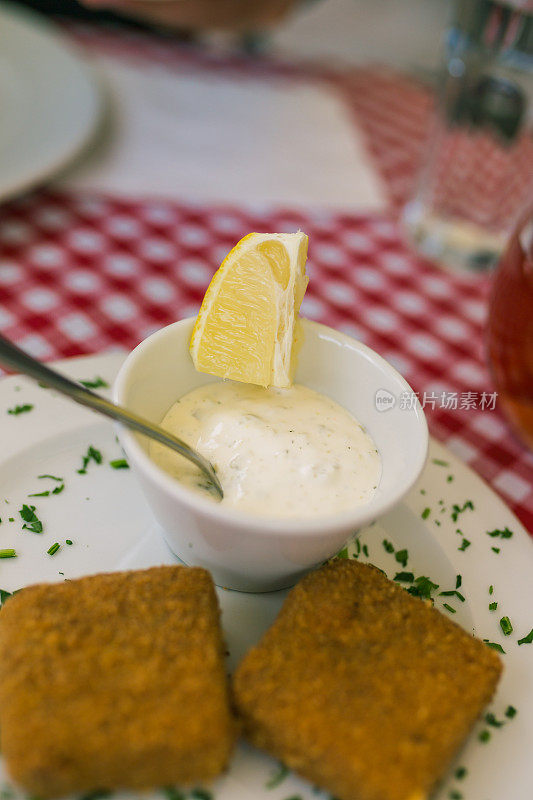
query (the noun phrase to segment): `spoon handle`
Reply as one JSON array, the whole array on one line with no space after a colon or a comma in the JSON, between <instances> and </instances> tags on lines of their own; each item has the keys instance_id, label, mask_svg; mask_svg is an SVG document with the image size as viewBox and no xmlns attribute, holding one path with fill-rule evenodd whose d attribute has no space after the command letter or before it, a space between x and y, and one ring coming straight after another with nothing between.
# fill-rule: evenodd
<instances>
[{"instance_id":1,"label":"spoon handle","mask_svg":"<svg viewBox=\"0 0 533 800\"><path fill-rule=\"evenodd\" d=\"M223 496L222 488L211 464L182 440L134 413L111 402L81 385L69 379L30 356L0 334L0 364L30 377L69 397L76 402L121 423L134 430L143 434L176 451L199 467L214 485L221 497Z\"/></svg>"}]
</instances>

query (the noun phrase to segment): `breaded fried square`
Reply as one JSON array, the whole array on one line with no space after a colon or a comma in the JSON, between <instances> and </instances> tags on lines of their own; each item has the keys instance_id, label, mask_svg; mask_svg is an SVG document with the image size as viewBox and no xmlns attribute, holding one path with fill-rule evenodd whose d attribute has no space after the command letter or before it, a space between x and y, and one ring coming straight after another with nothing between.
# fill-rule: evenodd
<instances>
[{"instance_id":1,"label":"breaded fried square","mask_svg":"<svg viewBox=\"0 0 533 800\"><path fill-rule=\"evenodd\" d=\"M178 566L164 566L141 571L101 574L52 585L39 585L23 589L4 604L0 613L0 744L10 774L28 793L44 798L98 789L143 788L212 779L227 766L237 732L230 708L218 604L212 579L204 569Z\"/></svg>"},{"instance_id":2,"label":"breaded fried square","mask_svg":"<svg viewBox=\"0 0 533 800\"><path fill-rule=\"evenodd\" d=\"M249 740L340 800L424 800L444 773L486 703L491 699L501 672L501 661L494 652L421 599L412 596L372 566L343 559L308 575L290 592L276 621L240 664L234 679L234 696Z\"/></svg>"}]
</instances>

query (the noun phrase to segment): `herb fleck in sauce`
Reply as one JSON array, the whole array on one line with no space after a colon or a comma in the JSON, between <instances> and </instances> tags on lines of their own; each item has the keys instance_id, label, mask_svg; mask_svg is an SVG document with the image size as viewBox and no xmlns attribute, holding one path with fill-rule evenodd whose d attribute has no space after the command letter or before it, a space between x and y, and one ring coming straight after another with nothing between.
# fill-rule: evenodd
<instances>
[{"instance_id":1,"label":"herb fleck in sauce","mask_svg":"<svg viewBox=\"0 0 533 800\"><path fill-rule=\"evenodd\" d=\"M339 512L368 502L373 495L381 475L381 461L373 441L356 419L334 401L304 386L295 385L288 389L269 389L231 382L218 382L205 385L190 392L173 405L162 421L163 427L185 440L213 463L224 490L223 504L262 516L302 518ZM190 488L202 491L203 485L199 471L180 456L153 442L150 451L153 458L160 466Z\"/></svg>"}]
</instances>

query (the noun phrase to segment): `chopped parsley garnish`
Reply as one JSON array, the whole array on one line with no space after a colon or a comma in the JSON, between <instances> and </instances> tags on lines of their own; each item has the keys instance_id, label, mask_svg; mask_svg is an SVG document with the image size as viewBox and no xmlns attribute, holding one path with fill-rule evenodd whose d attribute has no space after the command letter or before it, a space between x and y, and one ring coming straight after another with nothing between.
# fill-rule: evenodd
<instances>
[{"instance_id":1,"label":"chopped parsley garnish","mask_svg":"<svg viewBox=\"0 0 533 800\"><path fill-rule=\"evenodd\" d=\"M450 800L463 800L463 795L460 791L456 790L451 790L448 795L449 799Z\"/></svg>"},{"instance_id":2,"label":"chopped parsley garnish","mask_svg":"<svg viewBox=\"0 0 533 800\"><path fill-rule=\"evenodd\" d=\"M504 539L508 539L513 536L513 532L509 529L506 526L503 530L499 529L495 529L491 531L486 531L487 535L493 538L498 537Z\"/></svg>"},{"instance_id":3,"label":"chopped parsley garnish","mask_svg":"<svg viewBox=\"0 0 533 800\"><path fill-rule=\"evenodd\" d=\"M5 559L17 557L17 555L15 549L11 548L8 548L4 549L0 549L0 559Z\"/></svg>"},{"instance_id":4,"label":"chopped parsley garnish","mask_svg":"<svg viewBox=\"0 0 533 800\"><path fill-rule=\"evenodd\" d=\"M109 462L111 467L114 469L129 469L129 465L126 459L117 459Z\"/></svg>"},{"instance_id":5,"label":"chopped parsley garnish","mask_svg":"<svg viewBox=\"0 0 533 800\"><path fill-rule=\"evenodd\" d=\"M7 413L14 416L17 416L23 413L29 412L29 411L33 410L34 406L33 404L21 404L7 410Z\"/></svg>"},{"instance_id":6,"label":"chopped parsley garnish","mask_svg":"<svg viewBox=\"0 0 533 800\"><path fill-rule=\"evenodd\" d=\"M432 458L432 463L436 465L445 467L449 466L449 462L439 459L435 458L433 460Z\"/></svg>"},{"instance_id":7,"label":"chopped parsley garnish","mask_svg":"<svg viewBox=\"0 0 533 800\"><path fill-rule=\"evenodd\" d=\"M467 509L474 510L474 506L472 500L466 500L462 507L456 504L453 505L451 517L454 522L458 521L457 520L459 515L466 511Z\"/></svg>"},{"instance_id":8,"label":"chopped parsley garnish","mask_svg":"<svg viewBox=\"0 0 533 800\"><path fill-rule=\"evenodd\" d=\"M2 589L0 589L0 606L10 597L12 596L12 593L6 590Z\"/></svg>"},{"instance_id":9,"label":"chopped parsley garnish","mask_svg":"<svg viewBox=\"0 0 533 800\"><path fill-rule=\"evenodd\" d=\"M41 492L32 493L27 496L29 497L44 497L48 496L52 494L56 495L61 493L65 487L64 483L59 484L61 485L55 487L51 490L45 490ZM41 477L43 476L38 476Z\"/></svg>"},{"instance_id":10,"label":"chopped parsley garnish","mask_svg":"<svg viewBox=\"0 0 533 800\"><path fill-rule=\"evenodd\" d=\"M500 548L494 547L491 548L491 549L494 553L499 554L500 552Z\"/></svg>"},{"instance_id":11,"label":"chopped parsley garnish","mask_svg":"<svg viewBox=\"0 0 533 800\"><path fill-rule=\"evenodd\" d=\"M494 586L490 584L488 592L490 596L491 595L492 595L494 591Z\"/></svg>"},{"instance_id":12,"label":"chopped parsley garnish","mask_svg":"<svg viewBox=\"0 0 533 800\"><path fill-rule=\"evenodd\" d=\"M399 582L412 583L414 580L414 574L411 572L400 572L395 575L393 580Z\"/></svg>"},{"instance_id":13,"label":"chopped parsley garnish","mask_svg":"<svg viewBox=\"0 0 533 800\"><path fill-rule=\"evenodd\" d=\"M186 800L185 796L180 790L175 787L171 786L166 786L168 787L163 787L162 791L167 799L168 800Z\"/></svg>"},{"instance_id":14,"label":"chopped parsley garnish","mask_svg":"<svg viewBox=\"0 0 533 800\"><path fill-rule=\"evenodd\" d=\"M439 596L457 597L461 602L465 602L465 599L464 595L457 590L451 590L447 591L443 591L439 593Z\"/></svg>"},{"instance_id":15,"label":"chopped parsley garnish","mask_svg":"<svg viewBox=\"0 0 533 800\"><path fill-rule=\"evenodd\" d=\"M451 474L449 474L446 479L447 482L449 483L453 481L454 480L454 476Z\"/></svg>"},{"instance_id":16,"label":"chopped parsley garnish","mask_svg":"<svg viewBox=\"0 0 533 800\"><path fill-rule=\"evenodd\" d=\"M387 553L393 553L394 551L394 547L391 542L390 543L387 539L383 540L383 546Z\"/></svg>"},{"instance_id":17,"label":"chopped parsley garnish","mask_svg":"<svg viewBox=\"0 0 533 800\"><path fill-rule=\"evenodd\" d=\"M369 556L368 546L365 543L362 547L362 551L364 555L368 558Z\"/></svg>"},{"instance_id":18,"label":"chopped parsley garnish","mask_svg":"<svg viewBox=\"0 0 533 800\"><path fill-rule=\"evenodd\" d=\"M511 622L508 616L505 616L500 619L500 626L504 635L509 636L513 631L513 627Z\"/></svg>"},{"instance_id":19,"label":"chopped parsley garnish","mask_svg":"<svg viewBox=\"0 0 533 800\"><path fill-rule=\"evenodd\" d=\"M18 511L25 524L21 527L35 533L42 533L43 529L43 524L38 518L35 513L35 506L23 504L22 508Z\"/></svg>"},{"instance_id":20,"label":"chopped parsley garnish","mask_svg":"<svg viewBox=\"0 0 533 800\"><path fill-rule=\"evenodd\" d=\"M489 741L491 737L491 734L489 730L484 730L479 733L478 738L480 742L485 743Z\"/></svg>"},{"instance_id":21,"label":"chopped parsley garnish","mask_svg":"<svg viewBox=\"0 0 533 800\"><path fill-rule=\"evenodd\" d=\"M196 800L212 800L213 798L212 792L208 790L201 788L194 788L190 793L190 797Z\"/></svg>"},{"instance_id":22,"label":"chopped parsley garnish","mask_svg":"<svg viewBox=\"0 0 533 800\"><path fill-rule=\"evenodd\" d=\"M498 605L498 603L496 602L491 602L488 607L490 611L493 611L497 609Z\"/></svg>"},{"instance_id":23,"label":"chopped parsley garnish","mask_svg":"<svg viewBox=\"0 0 533 800\"><path fill-rule=\"evenodd\" d=\"M83 456L82 468L77 470L78 474L86 474L87 470L87 467L92 460L98 465L102 463L103 457L101 452L92 446L89 446L86 455Z\"/></svg>"},{"instance_id":24,"label":"chopped parsley garnish","mask_svg":"<svg viewBox=\"0 0 533 800\"><path fill-rule=\"evenodd\" d=\"M455 778L458 780L463 780L467 773L467 769L465 767L461 766L461 767L457 768L455 772Z\"/></svg>"},{"instance_id":25,"label":"chopped parsley garnish","mask_svg":"<svg viewBox=\"0 0 533 800\"><path fill-rule=\"evenodd\" d=\"M73 541L71 539L67 539L65 543L69 546L73 545Z\"/></svg>"},{"instance_id":26,"label":"chopped parsley garnish","mask_svg":"<svg viewBox=\"0 0 533 800\"><path fill-rule=\"evenodd\" d=\"M429 516L431 512L431 508L427 507L422 511L421 515L422 519L427 519Z\"/></svg>"},{"instance_id":27,"label":"chopped parsley garnish","mask_svg":"<svg viewBox=\"0 0 533 800\"><path fill-rule=\"evenodd\" d=\"M470 546L471 542L465 538L463 538L462 542L458 550L463 552Z\"/></svg>"},{"instance_id":28,"label":"chopped parsley garnish","mask_svg":"<svg viewBox=\"0 0 533 800\"><path fill-rule=\"evenodd\" d=\"M505 712L505 716L510 719L514 718L516 716L517 712L516 708L515 708L511 705L509 705L506 710Z\"/></svg>"},{"instance_id":29,"label":"chopped parsley garnish","mask_svg":"<svg viewBox=\"0 0 533 800\"><path fill-rule=\"evenodd\" d=\"M56 476L49 474L40 474L42 475L38 475L38 479L50 479L60 483L64 481L65 480L61 477Z\"/></svg>"},{"instance_id":30,"label":"chopped parsley garnish","mask_svg":"<svg viewBox=\"0 0 533 800\"><path fill-rule=\"evenodd\" d=\"M9 517L8 521L10 522L14 522L14 520L15 522L14 517Z\"/></svg>"},{"instance_id":31,"label":"chopped parsley garnish","mask_svg":"<svg viewBox=\"0 0 533 800\"><path fill-rule=\"evenodd\" d=\"M456 613L456 609L451 606L447 603L444 603L443 606L445 609L451 613Z\"/></svg>"},{"instance_id":32,"label":"chopped parsley garnish","mask_svg":"<svg viewBox=\"0 0 533 800\"><path fill-rule=\"evenodd\" d=\"M84 387L89 389L104 388L109 388L109 383L99 376L98 375L95 379L91 380L81 380L79 381Z\"/></svg>"},{"instance_id":33,"label":"chopped parsley garnish","mask_svg":"<svg viewBox=\"0 0 533 800\"><path fill-rule=\"evenodd\" d=\"M499 728L504 726L505 722L497 719L493 713L490 712L485 715L485 720L487 724L493 727Z\"/></svg>"},{"instance_id":34,"label":"chopped parsley garnish","mask_svg":"<svg viewBox=\"0 0 533 800\"><path fill-rule=\"evenodd\" d=\"M342 559L348 559L349 557L348 552L348 548L344 547L342 550L337 553L337 558Z\"/></svg>"},{"instance_id":35,"label":"chopped parsley garnish","mask_svg":"<svg viewBox=\"0 0 533 800\"><path fill-rule=\"evenodd\" d=\"M47 554L51 556L55 555L60 548L60 543L56 542L47 550Z\"/></svg>"},{"instance_id":36,"label":"chopped parsley garnish","mask_svg":"<svg viewBox=\"0 0 533 800\"><path fill-rule=\"evenodd\" d=\"M533 642L533 628L528 635L518 640L518 645L527 644L532 644Z\"/></svg>"},{"instance_id":37,"label":"chopped parsley garnish","mask_svg":"<svg viewBox=\"0 0 533 800\"><path fill-rule=\"evenodd\" d=\"M425 599L431 599L432 592L438 590L439 585L434 583L426 576L422 576L415 579L414 583L415 585L410 587L407 591L414 596L416 596Z\"/></svg>"},{"instance_id":38,"label":"chopped parsley garnish","mask_svg":"<svg viewBox=\"0 0 533 800\"><path fill-rule=\"evenodd\" d=\"M407 549L403 549L398 551L395 553L395 558L397 562L401 564L402 567L405 567L407 565L408 557L408 551Z\"/></svg>"},{"instance_id":39,"label":"chopped parsley garnish","mask_svg":"<svg viewBox=\"0 0 533 800\"><path fill-rule=\"evenodd\" d=\"M462 577L461 575L457 575L456 578L456 589L458 589L461 587L462 583Z\"/></svg>"},{"instance_id":40,"label":"chopped parsley garnish","mask_svg":"<svg viewBox=\"0 0 533 800\"><path fill-rule=\"evenodd\" d=\"M276 788L278 786L285 780L289 773L289 769L285 765L281 764L278 770L265 784L265 788L270 789Z\"/></svg>"},{"instance_id":41,"label":"chopped parsley garnish","mask_svg":"<svg viewBox=\"0 0 533 800\"><path fill-rule=\"evenodd\" d=\"M505 654L505 650L503 648L499 643L495 643L490 641L486 639L483 639L483 642L489 647L503 654Z\"/></svg>"}]
</instances>

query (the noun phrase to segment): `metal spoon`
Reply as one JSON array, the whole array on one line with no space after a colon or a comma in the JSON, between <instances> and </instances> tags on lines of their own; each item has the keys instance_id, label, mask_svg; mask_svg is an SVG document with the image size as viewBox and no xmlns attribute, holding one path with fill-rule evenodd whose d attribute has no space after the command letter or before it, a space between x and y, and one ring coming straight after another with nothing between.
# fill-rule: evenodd
<instances>
[{"instance_id":1,"label":"metal spoon","mask_svg":"<svg viewBox=\"0 0 533 800\"><path fill-rule=\"evenodd\" d=\"M30 356L0 335L0 364L27 375L35 380L43 383L80 404L122 423L128 427L174 450L198 466L214 487L222 500L223 490L211 463L183 441L143 418L124 408L113 403L58 373Z\"/></svg>"}]
</instances>

